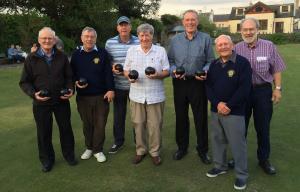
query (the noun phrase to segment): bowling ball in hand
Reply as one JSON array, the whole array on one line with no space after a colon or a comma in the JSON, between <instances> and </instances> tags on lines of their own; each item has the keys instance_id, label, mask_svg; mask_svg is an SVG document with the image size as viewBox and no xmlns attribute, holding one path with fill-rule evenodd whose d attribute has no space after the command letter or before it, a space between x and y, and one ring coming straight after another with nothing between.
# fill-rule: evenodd
<instances>
[{"instance_id":1,"label":"bowling ball in hand","mask_svg":"<svg viewBox=\"0 0 300 192\"><path fill-rule=\"evenodd\" d=\"M79 85L81 86L85 86L87 83L87 79L83 78L84 77L81 77L78 82Z\"/></svg>"},{"instance_id":2,"label":"bowling ball in hand","mask_svg":"<svg viewBox=\"0 0 300 192\"><path fill-rule=\"evenodd\" d=\"M200 77L201 76L205 76L206 74L206 72L202 70L197 70L195 73L196 76Z\"/></svg>"},{"instance_id":3,"label":"bowling ball in hand","mask_svg":"<svg viewBox=\"0 0 300 192\"><path fill-rule=\"evenodd\" d=\"M180 66L181 67L177 67L175 71L175 74L178 75L183 76L181 75L185 74L185 70L184 67Z\"/></svg>"},{"instance_id":4,"label":"bowling ball in hand","mask_svg":"<svg viewBox=\"0 0 300 192\"><path fill-rule=\"evenodd\" d=\"M40 90L39 96L42 97L50 97L50 94L48 90L47 89L44 89Z\"/></svg>"},{"instance_id":5,"label":"bowling ball in hand","mask_svg":"<svg viewBox=\"0 0 300 192\"><path fill-rule=\"evenodd\" d=\"M156 71L155 68L151 67L147 67L145 70L145 74L147 75L151 75L155 74Z\"/></svg>"},{"instance_id":6,"label":"bowling ball in hand","mask_svg":"<svg viewBox=\"0 0 300 192\"><path fill-rule=\"evenodd\" d=\"M135 70L131 70L128 75L129 78L134 80L138 79L139 73Z\"/></svg>"},{"instance_id":7,"label":"bowling ball in hand","mask_svg":"<svg viewBox=\"0 0 300 192\"><path fill-rule=\"evenodd\" d=\"M63 88L65 89L61 89L60 94L62 96L67 95L71 93L69 89L67 88Z\"/></svg>"},{"instance_id":8,"label":"bowling ball in hand","mask_svg":"<svg viewBox=\"0 0 300 192\"><path fill-rule=\"evenodd\" d=\"M123 72L123 66L120 64L116 64L115 66L115 70L117 70L119 72Z\"/></svg>"}]
</instances>

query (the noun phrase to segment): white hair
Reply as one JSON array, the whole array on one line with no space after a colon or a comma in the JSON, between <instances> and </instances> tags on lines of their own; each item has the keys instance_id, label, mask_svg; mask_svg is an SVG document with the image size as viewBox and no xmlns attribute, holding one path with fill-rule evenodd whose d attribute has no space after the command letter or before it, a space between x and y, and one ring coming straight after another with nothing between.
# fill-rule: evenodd
<instances>
[{"instance_id":1,"label":"white hair","mask_svg":"<svg viewBox=\"0 0 300 192\"><path fill-rule=\"evenodd\" d=\"M216 43L214 44L217 44L219 40L219 39L224 38L226 38L230 43L234 43L233 42L230 36L228 35L221 34L221 35L216 38L214 42Z\"/></svg>"},{"instance_id":2,"label":"white hair","mask_svg":"<svg viewBox=\"0 0 300 192\"><path fill-rule=\"evenodd\" d=\"M259 29L260 25L258 20L257 19L252 17L247 17L249 18L242 19L240 23L241 29L245 21L251 20L252 21L255 23L257 29Z\"/></svg>"},{"instance_id":3,"label":"white hair","mask_svg":"<svg viewBox=\"0 0 300 192\"><path fill-rule=\"evenodd\" d=\"M82 31L81 35L83 35L83 34L85 31L92 32L96 35L94 36L97 37L97 33L95 29L91 27L86 26Z\"/></svg>"},{"instance_id":4,"label":"white hair","mask_svg":"<svg viewBox=\"0 0 300 192\"><path fill-rule=\"evenodd\" d=\"M40 37L42 32L45 31L46 31L50 32L53 36L54 38L55 36L55 31L53 30L49 27L44 27L39 31L38 36L39 37Z\"/></svg>"}]
</instances>

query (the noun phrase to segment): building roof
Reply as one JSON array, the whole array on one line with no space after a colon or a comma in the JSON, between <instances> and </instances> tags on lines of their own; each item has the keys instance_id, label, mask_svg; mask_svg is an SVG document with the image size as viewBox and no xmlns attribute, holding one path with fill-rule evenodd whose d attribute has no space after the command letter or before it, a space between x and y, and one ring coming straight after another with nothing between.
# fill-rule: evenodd
<instances>
[{"instance_id":1,"label":"building roof","mask_svg":"<svg viewBox=\"0 0 300 192\"><path fill-rule=\"evenodd\" d=\"M218 15L214 15L213 18L213 22L219 22L228 21L230 16L230 14L222 14Z\"/></svg>"},{"instance_id":2,"label":"building roof","mask_svg":"<svg viewBox=\"0 0 300 192\"><path fill-rule=\"evenodd\" d=\"M267 5L259 1L253 5L244 7L232 7L232 9L229 18L231 20L240 20L244 18L245 16L245 14L258 13L272 13L272 11L275 15L275 18L282 18L289 17L293 17L294 13L294 5L293 3L283 4ZM280 10L281 5L282 6L290 6L290 11L286 13L282 13ZM238 9L244 9L243 14L239 15L236 14ZM258 8L260 8L260 12L258 12Z\"/></svg>"}]
</instances>

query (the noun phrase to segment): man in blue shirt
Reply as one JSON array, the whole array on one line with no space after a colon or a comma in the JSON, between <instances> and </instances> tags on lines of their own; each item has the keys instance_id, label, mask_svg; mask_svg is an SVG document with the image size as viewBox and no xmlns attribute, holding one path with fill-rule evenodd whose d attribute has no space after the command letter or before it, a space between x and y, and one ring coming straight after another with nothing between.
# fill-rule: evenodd
<instances>
[{"instance_id":1,"label":"man in blue shirt","mask_svg":"<svg viewBox=\"0 0 300 192\"><path fill-rule=\"evenodd\" d=\"M117 21L117 30L119 34L116 36L107 40L105 47L108 52L112 58L112 70L114 75L115 91L115 97L113 102L114 110L114 119L113 128L114 142L109 151L110 155L111 154L117 153L119 149L123 146L125 139L125 124L127 107L127 103L129 96L129 90L130 86L129 82L126 77L124 77L123 71L119 71L114 68L118 64L124 66L125 59L126 55L128 49L134 45L139 45L139 39L135 36L131 34L131 23L128 17L122 15Z\"/></svg>"},{"instance_id":2,"label":"man in blue shirt","mask_svg":"<svg viewBox=\"0 0 300 192\"><path fill-rule=\"evenodd\" d=\"M189 118L188 113L189 109L189 105L191 105L193 113L197 138L197 148L198 154L204 164L210 164L210 159L207 154L208 150L208 138L207 115L207 100L204 83L206 76L195 76L195 72L199 70L207 70L210 62L214 59L214 55L210 36L208 34L197 31L198 22L198 13L193 10L189 10L184 13L182 23L186 31L177 35L171 40L168 54L171 73L173 77L173 81L174 101L176 117L176 141L178 148L173 157L174 160L181 160L187 153L189 142ZM176 75L175 71L177 67L184 67L186 73L182 75Z\"/></svg>"}]
</instances>

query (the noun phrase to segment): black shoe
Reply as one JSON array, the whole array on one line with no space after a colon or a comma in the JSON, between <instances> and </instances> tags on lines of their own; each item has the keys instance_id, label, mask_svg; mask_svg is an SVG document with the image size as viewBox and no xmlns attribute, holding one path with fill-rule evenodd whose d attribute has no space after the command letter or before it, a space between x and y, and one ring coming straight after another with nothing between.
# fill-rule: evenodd
<instances>
[{"instance_id":1,"label":"black shoe","mask_svg":"<svg viewBox=\"0 0 300 192\"><path fill-rule=\"evenodd\" d=\"M264 170L264 172L270 175L272 175L276 174L276 170L275 169L270 163L268 160L264 160L266 161L260 161L259 163L260 167Z\"/></svg>"},{"instance_id":2,"label":"black shoe","mask_svg":"<svg viewBox=\"0 0 300 192\"><path fill-rule=\"evenodd\" d=\"M234 169L235 165L235 163L234 159L230 159L228 162L228 168L233 169Z\"/></svg>"},{"instance_id":3,"label":"black shoe","mask_svg":"<svg viewBox=\"0 0 300 192\"><path fill-rule=\"evenodd\" d=\"M78 161L75 159L71 160L67 160L67 162L70 166L74 166L78 164Z\"/></svg>"},{"instance_id":4,"label":"black shoe","mask_svg":"<svg viewBox=\"0 0 300 192\"><path fill-rule=\"evenodd\" d=\"M234 189L239 190L244 190L246 187L246 181L240 179L236 179L234 185Z\"/></svg>"},{"instance_id":5,"label":"black shoe","mask_svg":"<svg viewBox=\"0 0 300 192\"><path fill-rule=\"evenodd\" d=\"M204 164L211 164L211 162L210 158L207 153L202 153L198 152L198 154L201 160Z\"/></svg>"},{"instance_id":6,"label":"black shoe","mask_svg":"<svg viewBox=\"0 0 300 192\"><path fill-rule=\"evenodd\" d=\"M227 173L227 170L222 170L215 168L212 169L206 173L206 176L211 178L216 177L219 175Z\"/></svg>"},{"instance_id":7,"label":"black shoe","mask_svg":"<svg viewBox=\"0 0 300 192\"><path fill-rule=\"evenodd\" d=\"M120 150L123 146L124 145L119 145L113 144L108 153L110 154L114 154L118 152L118 150Z\"/></svg>"},{"instance_id":8,"label":"black shoe","mask_svg":"<svg viewBox=\"0 0 300 192\"><path fill-rule=\"evenodd\" d=\"M185 151L183 150L178 150L174 153L173 158L175 160L181 160L187 153L186 149Z\"/></svg>"},{"instance_id":9,"label":"black shoe","mask_svg":"<svg viewBox=\"0 0 300 192\"><path fill-rule=\"evenodd\" d=\"M45 172L50 172L52 170L53 164L51 163L46 163L42 165L42 171Z\"/></svg>"}]
</instances>

